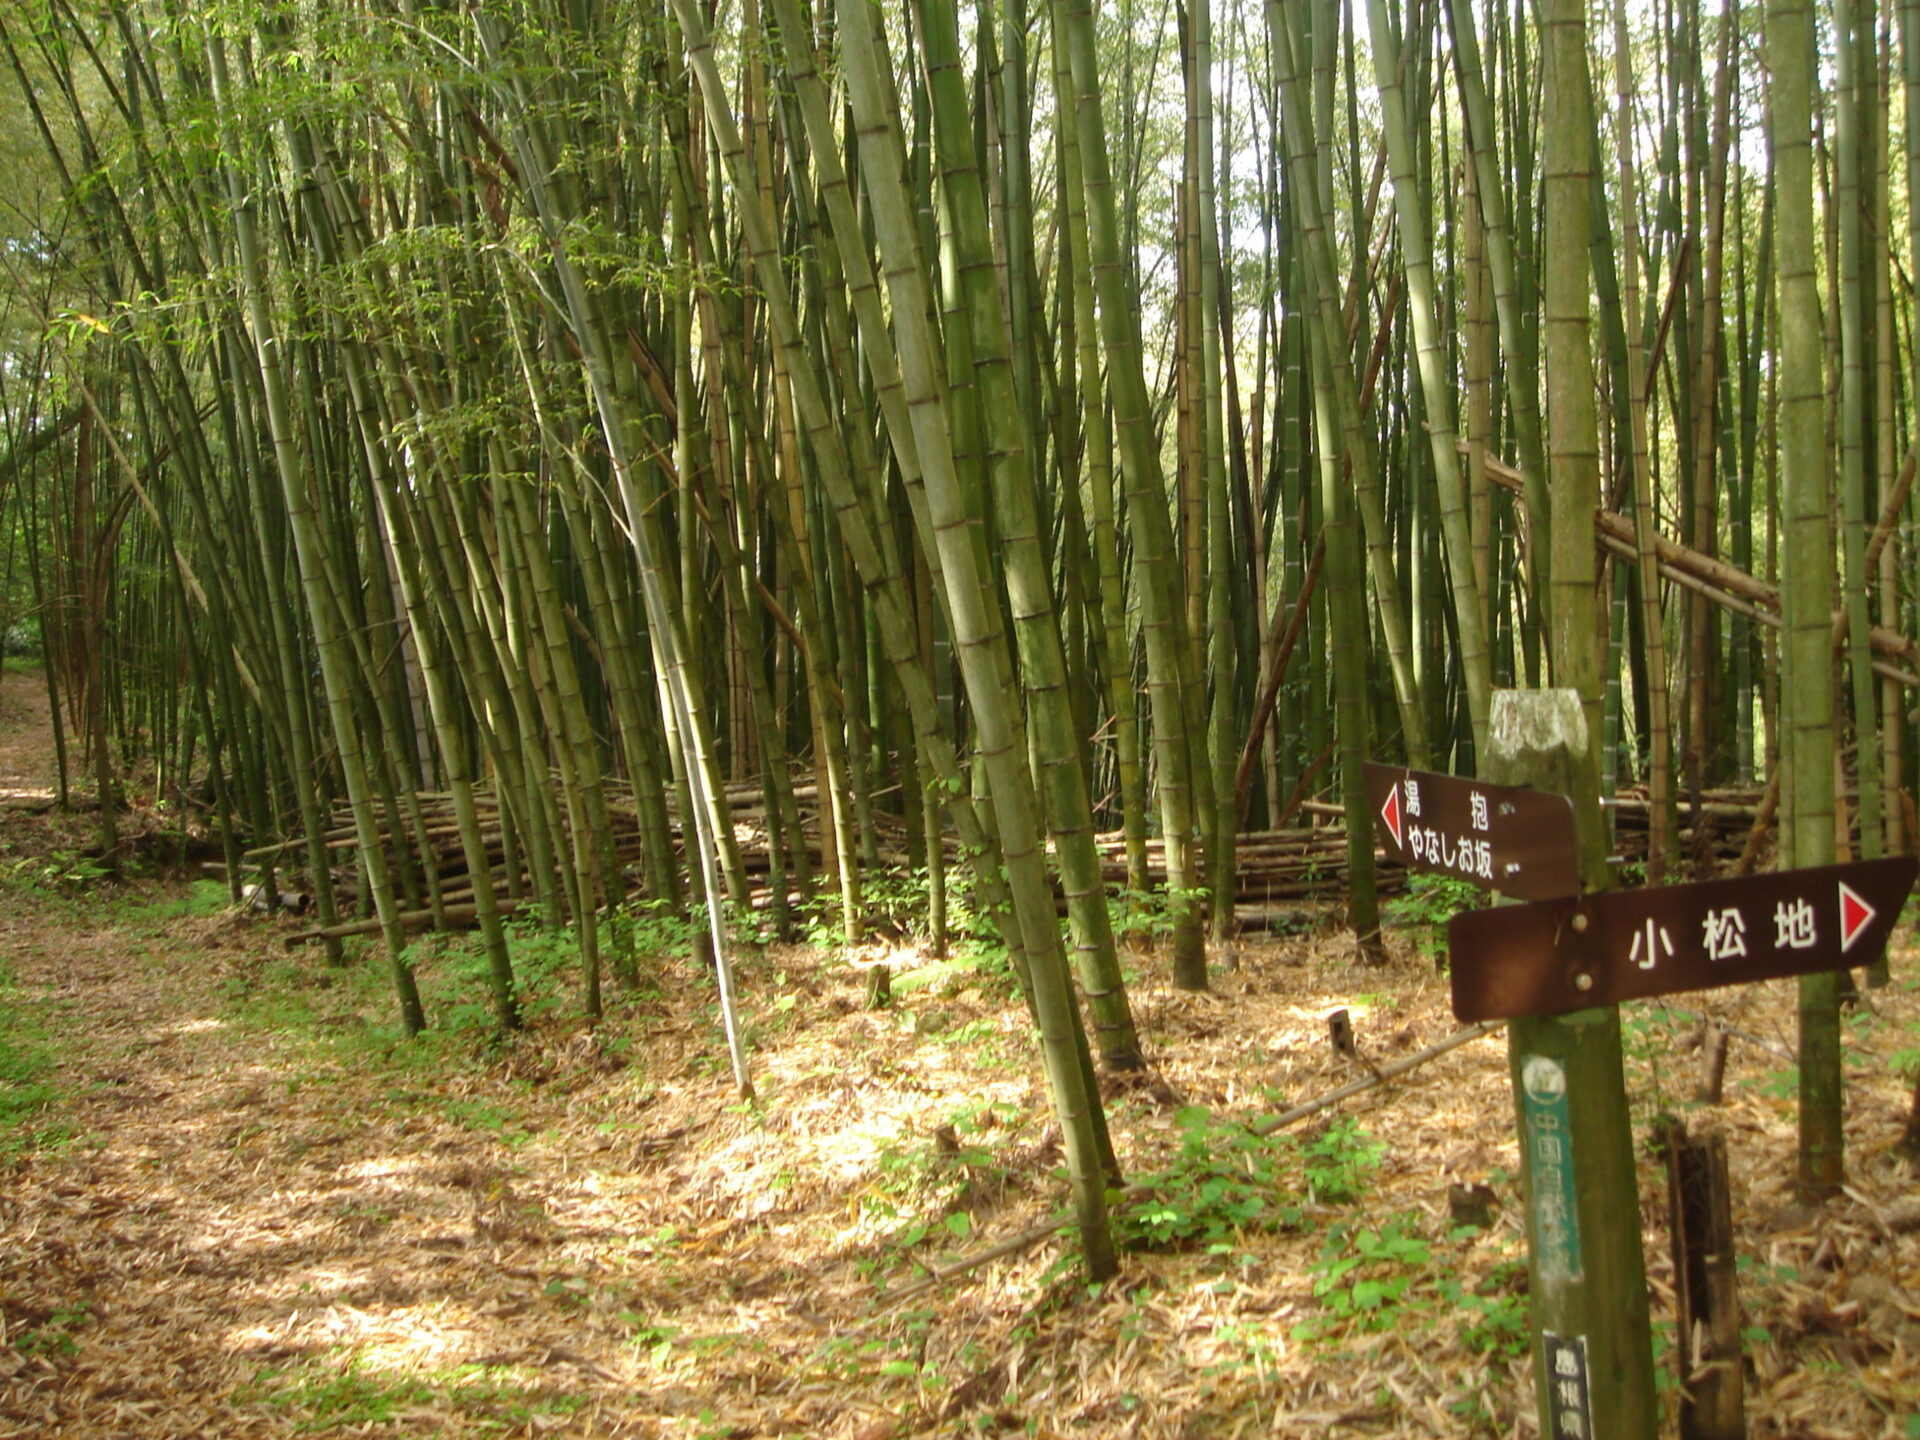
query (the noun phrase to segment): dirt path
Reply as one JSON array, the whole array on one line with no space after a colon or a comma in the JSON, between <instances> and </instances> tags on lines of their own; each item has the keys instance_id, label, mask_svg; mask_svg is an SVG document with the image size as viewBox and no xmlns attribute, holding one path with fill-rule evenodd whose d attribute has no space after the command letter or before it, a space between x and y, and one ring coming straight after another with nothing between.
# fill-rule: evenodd
<instances>
[{"instance_id":1,"label":"dirt path","mask_svg":"<svg viewBox=\"0 0 1920 1440\"><path fill-rule=\"evenodd\" d=\"M437 1030L399 1040L377 953L338 971L282 946L279 922L194 911L205 890L155 884L64 890L22 859L66 844L61 818L0 810L0 1042L0 1102L21 1077L51 1086L52 1102L0 1138L0 1437L238 1440L290 1434L880 1440L1007 1433L1095 1440L1198 1440L1245 1435L1500 1436L1531 1433L1529 1382L1511 1328L1525 1313L1504 1044L1480 1040L1298 1137L1252 1148L1231 1126L1195 1129L1197 1110L1252 1115L1333 1089L1356 1071L1324 1044L1327 1011L1349 1006L1366 1055L1406 1054L1454 1028L1430 960L1408 948L1390 969L1356 972L1331 932L1247 947L1210 997L1173 993L1148 955L1132 993L1158 1069L1108 1098L1129 1175L1183 1174L1165 1209L1179 1244L1128 1256L1124 1283L1088 1293L1054 1244L994 1262L943 1295L892 1305L880 1290L1033 1224L1059 1202L1058 1156L1018 1007L990 967L923 967L889 1012L862 1009L862 974L829 954L790 949L741 961L761 1101L746 1108L731 1094L708 981L682 961L652 960L597 1033L573 1022L571 957L538 933L516 943L538 1021L511 1047L490 1040L472 958L459 944L421 946L420 973ZM1694 1106L1688 1016L1642 1007L1629 1016L1635 1121L1675 1107L1732 1135L1754 1440L1912 1440L1920 1426L1920 1217L1910 1168L1889 1153L1907 1103L1898 1057L1920 1046L1920 995L1906 978L1849 1023L1850 1194L1817 1215L1791 1207L1792 1077L1764 1047L1736 1049L1724 1108ZM48 782L44 696L33 677L0 678L0 787L34 793ZM1792 986L1696 998L1769 1046L1792 1039ZM1647 1158L1641 1186L1657 1318L1669 1297L1659 1167ZM1448 1184L1489 1182L1500 1204L1490 1232L1463 1238L1448 1222ZM1394 1298L1359 1308L1338 1278L1366 1235L1395 1237L1400 1258L1351 1270ZM1197 1198L1214 1181L1236 1211Z\"/></svg>"},{"instance_id":2,"label":"dirt path","mask_svg":"<svg viewBox=\"0 0 1920 1440\"><path fill-rule=\"evenodd\" d=\"M358 1426L387 1417L420 1434L466 1426L493 1433L563 1421L568 1434L637 1433L624 1393L615 1418L601 1418L602 1396L629 1388L631 1346L579 1325L583 1287L555 1248L559 1211L585 1197L525 1176L526 1124L538 1124L522 1083L451 1056L452 1076L412 1075L415 1088L394 1096L385 1045L317 1046L299 1032L376 1032L378 988L278 958L272 928L226 917L189 917L182 887L151 886L74 894L17 885L0 908L0 957L18 989L19 1012L57 1062L50 1080L62 1097L44 1116L72 1138L15 1158L0 1183L0 1436L245 1437ZM37 677L8 674L0 685L0 790L27 800L51 796L51 734ZM374 1374L396 1355L413 1371L445 1371L418 1386ZM293 990L284 1033L275 1033L269 987ZM302 1360L343 1350L360 1363L305 1371ZM25 852L33 819L14 814L10 848Z\"/></svg>"},{"instance_id":3,"label":"dirt path","mask_svg":"<svg viewBox=\"0 0 1920 1440\"><path fill-rule=\"evenodd\" d=\"M53 799L56 779L54 740L45 685L37 673L0 669L0 801Z\"/></svg>"}]
</instances>

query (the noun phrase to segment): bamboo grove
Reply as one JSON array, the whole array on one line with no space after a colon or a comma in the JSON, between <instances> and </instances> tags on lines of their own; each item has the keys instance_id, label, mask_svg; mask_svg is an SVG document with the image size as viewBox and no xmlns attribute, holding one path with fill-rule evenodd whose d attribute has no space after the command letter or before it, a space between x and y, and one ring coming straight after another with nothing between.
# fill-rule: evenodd
<instances>
[{"instance_id":1,"label":"bamboo grove","mask_svg":"<svg viewBox=\"0 0 1920 1440\"><path fill-rule=\"evenodd\" d=\"M580 923L638 901L705 912L730 1014L725 910L789 934L801 906L861 935L864 885L889 861L918 876L937 938L956 873L1003 940L1035 1019L1093 1270L1107 1268L1096 1067L1139 1064L1096 835L1118 833L1127 890L1159 896L1175 982L1205 988L1209 944L1233 933L1238 846L1299 821L1308 796L1345 797L1350 917L1363 957L1379 943L1359 762L1374 757L1473 774L1496 687L1566 685L1585 697L1602 791L1645 790L1650 879L1699 863L1707 804L1751 786L1795 864L1908 845L1916 680L1911 572L1920 5L1324 0L723 1L515 0L499 5L13 0L0 9L12 202L5 253L4 469L9 620L39 623L67 768L106 797L136 769L212 819L238 878L243 851L309 884L329 950L352 925L323 876L348 863L410 1030L427 1023L406 957L409 928L459 920L482 933L499 1024L519 1023L503 915L521 907L575 931L583 1009L641 964L619 924ZM1808 1107L1838 1107L1835 998L1815 982L1803 998ZM470 880L445 894L429 844L456 847ZM1809 1178L1838 1184L1837 1142L1813 1140ZM758 795L750 855L734 801Z\"/></svg>"}]
</instances>

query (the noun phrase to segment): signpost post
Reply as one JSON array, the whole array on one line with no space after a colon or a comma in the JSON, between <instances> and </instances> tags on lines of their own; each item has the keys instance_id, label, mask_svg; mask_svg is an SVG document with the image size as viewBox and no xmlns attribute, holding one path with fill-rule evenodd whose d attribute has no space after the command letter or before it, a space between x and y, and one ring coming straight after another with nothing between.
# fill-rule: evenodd
<instances>
[{"instance_id":1,"label":"signpost post","mask_svg":"<svg viewBox=\"0 0 1920 1440\"><path fill-rule=\"evenodd\" d=\"M1530 1259L1530 1325L1537 1406L1543 1440L1636 1440L1656 1433L1650 1323L1641 1240L1637 1176L1625 1089L1617 1008L1594 1005L1550 1018L1522 1016L1509 1025L1510 1070L1521 1144ZM1493 702L1486 766L1491 779L1574 795L1593 793L1586 721L1577 691L1496 691ZM1478 957L1456 943L1450 951L1453 973L1475 967ZM1492 916L1512 913L1502 908L1475 913Z\"/></svg>"}]
</instances>

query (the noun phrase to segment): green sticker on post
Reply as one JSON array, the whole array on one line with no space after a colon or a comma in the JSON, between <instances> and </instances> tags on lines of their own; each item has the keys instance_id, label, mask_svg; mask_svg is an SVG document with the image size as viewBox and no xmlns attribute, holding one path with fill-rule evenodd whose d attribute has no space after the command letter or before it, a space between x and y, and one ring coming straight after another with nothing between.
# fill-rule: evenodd
<instances>
[{"instance_id":1,"label":"green sticker on post","mask_svg":"<svg viewBox=\"0 0 1920 1440\"><path fill-rule=\"evenodd\" d=\"M1570 1130L1570 1114L1565 1071L1559 1062L1547 1056L1526 1056L1521 1067L1523 1113L1528 1167L1531 1178L1533 1219L1538 1269L1544 1279L1574 1280L1581 1277L1581 1251Z\"/></svg>"}]
</instances>

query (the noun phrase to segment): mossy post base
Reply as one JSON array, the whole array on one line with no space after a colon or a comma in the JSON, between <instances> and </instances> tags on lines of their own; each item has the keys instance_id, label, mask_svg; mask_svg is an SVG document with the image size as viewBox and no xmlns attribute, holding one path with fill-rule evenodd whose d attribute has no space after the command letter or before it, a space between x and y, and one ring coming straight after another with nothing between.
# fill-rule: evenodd
<instances>
[{"instance_id":1,"label":"mossy post base","mask_svg":"<svg viewBox=\"0 0 1920 1440\"><path fill-rule=\"evenodd\" d=\"M1619 1011L1607 1006L1554 1017L1515 1019L1509 1026L1510 1068L1522 1154L1529 1246L1531 1346L1541 1435L1547 1437L1591 1436L1595 1440L1649 1440L1656 1434L1656 1407L1634 1151L1624 1082ZM1592 843L1601 824L1587 727L1577 692L1501 691L1494 695L1484 778L1495 783L1528 785L1572 797L1583 856L1605 853Z\"/></svg>"}]
</instances>

